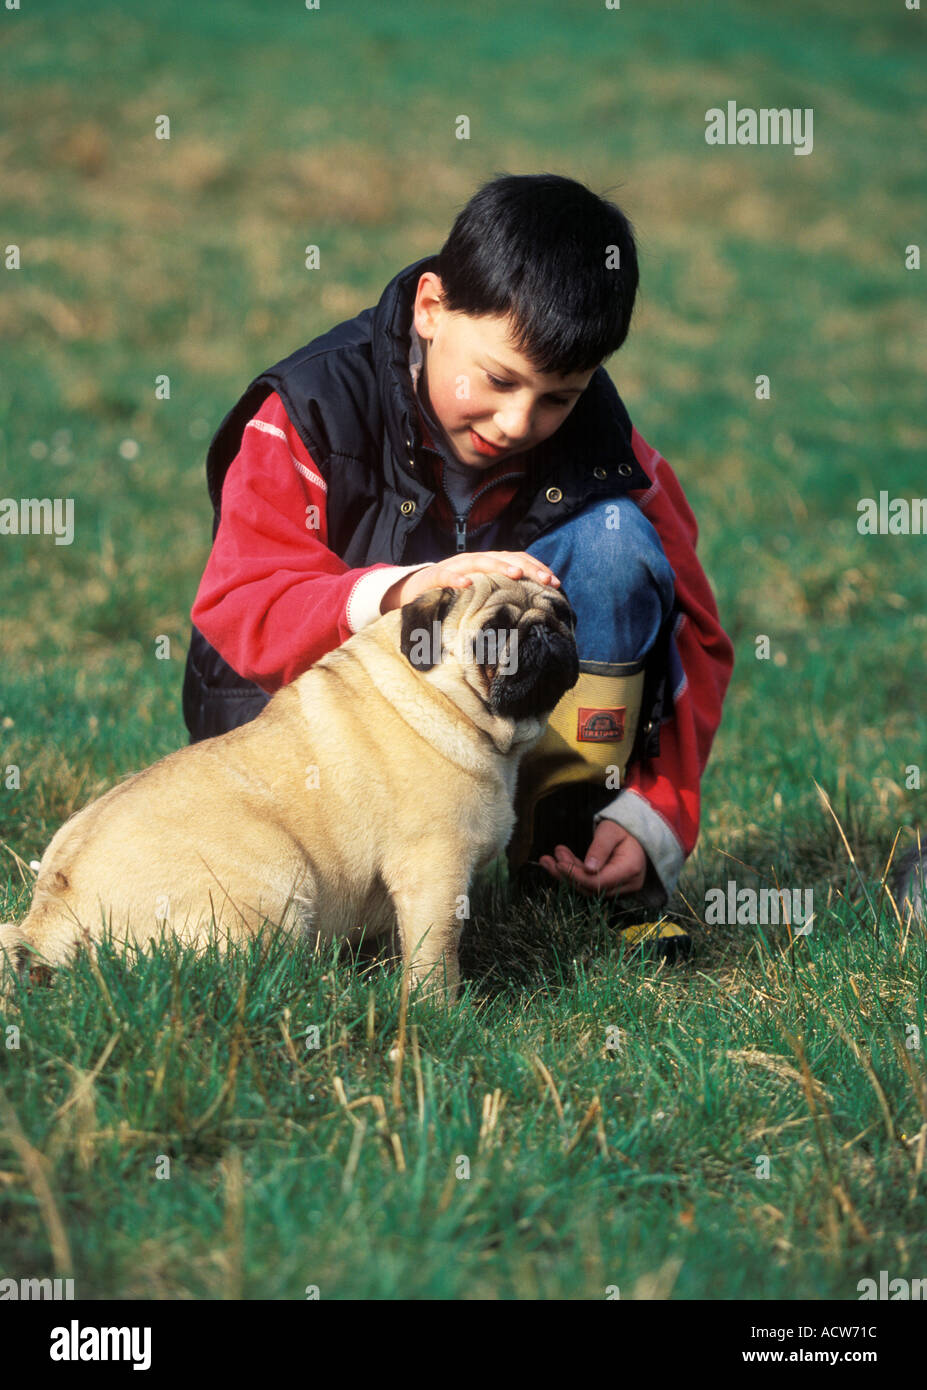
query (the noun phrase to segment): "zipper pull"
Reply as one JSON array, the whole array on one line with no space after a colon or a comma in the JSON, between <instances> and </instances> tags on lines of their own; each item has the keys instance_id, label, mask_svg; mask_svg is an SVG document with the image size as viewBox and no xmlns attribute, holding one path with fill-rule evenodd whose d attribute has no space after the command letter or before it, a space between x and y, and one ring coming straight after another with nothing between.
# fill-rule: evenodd
<instances>
[{"instance_id":1,"label":"zipper pull","mask_svg":"<svg viewBox=\"0 0 927 1390\"><path fill-rule=\"evenodd\" d=\"M456 537L457 553L465 552L467 539L466 530L466 516L455 515L456 529Z\"/></svg>"}]
</instances>

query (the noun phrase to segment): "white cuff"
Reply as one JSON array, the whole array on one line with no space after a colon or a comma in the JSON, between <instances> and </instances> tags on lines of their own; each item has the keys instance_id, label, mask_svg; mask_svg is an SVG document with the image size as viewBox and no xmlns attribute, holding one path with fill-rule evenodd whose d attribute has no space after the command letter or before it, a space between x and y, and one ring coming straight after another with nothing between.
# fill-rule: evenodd
<instances>
[{"instance_id":1,"label":"white cuff","mask_svg":"<svg viewBox=\"0 0 927 1390\"><path fill-rule=\"evenodd\" d=\"M408 566L391 566L370 571L360 577L352 589L346 604L346 619L352 632L357 632L381 616L380 605L387 590L401 578L434 562L424 562Z\"/></svg>"},{"instance_id":2,"label":"white cuff","mask_svg":"<svg viewBox=\"0 0 927 1390\"><path fill-rule=\"evenodd\" d=\"M640 842L650 860L668 899L675 890L685 859L682 847L677 837L666 822L641 795L632 789L625 789L620 792L614 801L598 812L593 819L596 826L602 818L610 819L624 828ZM643 895L648 897L648 886L645 882Z\"/></svg>"}]
</instances>

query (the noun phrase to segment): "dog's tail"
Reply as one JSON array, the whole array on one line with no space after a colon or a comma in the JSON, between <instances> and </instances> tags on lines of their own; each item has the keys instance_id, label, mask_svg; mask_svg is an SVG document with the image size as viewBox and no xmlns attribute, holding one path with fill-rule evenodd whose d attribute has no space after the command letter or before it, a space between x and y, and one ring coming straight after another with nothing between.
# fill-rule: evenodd
<instances>
[{"instance_id":1,"label":"dog's tail","mask_svg":"<svg viewBox=\"0 0 927 1390\"><path fill-rule=\"evenodd\" d=\"M20 948L23 944L24 940L20 925L16 923L0 923L0 1007L10 998L14 977L18 974L20 966Z\"/></svg>"},{"instance_id":2,"label":"dog's tail","mask_svg":"<svg viewBox=\"0 0 927 1390\"><path fill-rule=\"evenodd\" d=\"M13 922L0 923L0 959L6 953L12 956L18 953L18 949L24 942L24 937L20 924Z\"/></svg>"}]
</instances>

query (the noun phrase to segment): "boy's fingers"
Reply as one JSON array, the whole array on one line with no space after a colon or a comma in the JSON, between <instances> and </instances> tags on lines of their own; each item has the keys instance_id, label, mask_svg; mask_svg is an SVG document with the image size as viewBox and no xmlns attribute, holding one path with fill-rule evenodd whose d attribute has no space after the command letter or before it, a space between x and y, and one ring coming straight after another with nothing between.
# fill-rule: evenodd
<instances>
[{"instance_id":1,"label":"boy's fingers","mask_svg":"<svg viewBox=\"0 0 927 1390\"><path fill-rule=\"evenodd\" d=\"M617 891L612 885L608 877L603 878L601 872L594 875L587 874L580 868L569 866L549 856L542 856L538 862L556 879L568 882L581 893L587 896L597 896L601 893L610 896L612 892Z\"/></svg>"},{"instance_id":2,"label":"boy's fingers","mask_svg":"<svg viewBox=\"0 0 927 1390\"><path fill-rule=\"evenodd\" d=\"M527 553L521 561L512 562L528 573L535 573L540 582L549 582L559 584L559 581L547 565Z\"/></svg>"},{"instance_id":3,"label":"boy's fingers","mask_svg":"<svg viewBox=\"0 0 927 1390\"><path fill-rule=\"evenodd\" d=\"M477 572L490 572L503 568L512 578L533 573L538 582L560 585L560 581L545 565L528 556L524 561L504 560L497 555L488 553L484 556L472 557L471 563L476 560Z\"/></svg>"},{"instance_id":4,"label":"boy's fingers","mask_svg":"<svg viewBox=\"0 0 927 1390\"><path fill-rule=\"evenodd\" d=\"M595 871L587 870L584 863L567 846L557 845L554 858L545 856L557 872L555 877L562 877L573 882L580 891L596 894L602 892L608 895L623 892L636 891L643 885L645 873L628 868L619 860L610 860Z\"/></svg>"}]
</instances>

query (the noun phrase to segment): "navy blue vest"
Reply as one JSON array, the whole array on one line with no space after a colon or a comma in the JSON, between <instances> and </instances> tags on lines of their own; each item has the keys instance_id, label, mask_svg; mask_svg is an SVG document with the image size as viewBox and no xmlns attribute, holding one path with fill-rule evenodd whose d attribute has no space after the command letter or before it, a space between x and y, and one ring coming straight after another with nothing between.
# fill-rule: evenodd
<instances>
[{"instance_id":1,"label":"navy blue vest","mask_svg":"<svg viewBox=\"0 0 927 1390\"><path fill-rule=\"evenodd\" d=\"M421 273L437 269L437 257L429 256L404 269L387 286L378 304L332 329L257 376L219 426L207 454L207 482L214 510L213 539L220 521L222 483L240 448L244 429L270 393L276 391L315 466L327 483L328 547L354 569L378 563L408 564L446 558L455 548L427 515L435 494L425 481L421 426L408 364L413 303ZM525 550L536 537L598 497L616 497L651 484L632 452L630 418L607 372L599 366L573 410L552 437L522 456L527 475L499 518L473 548ZM194 625L184 678L183 711L192 742L221 733L254 718L269 698L258 686L236 674ZM660 718L666 716L666 624L649 663L640 729L651 723L650 735L641 737L639 755L651 756L657 751ZM546 494L554 484L562 496L554 503Z\"/></svg>"}]
</instances>

